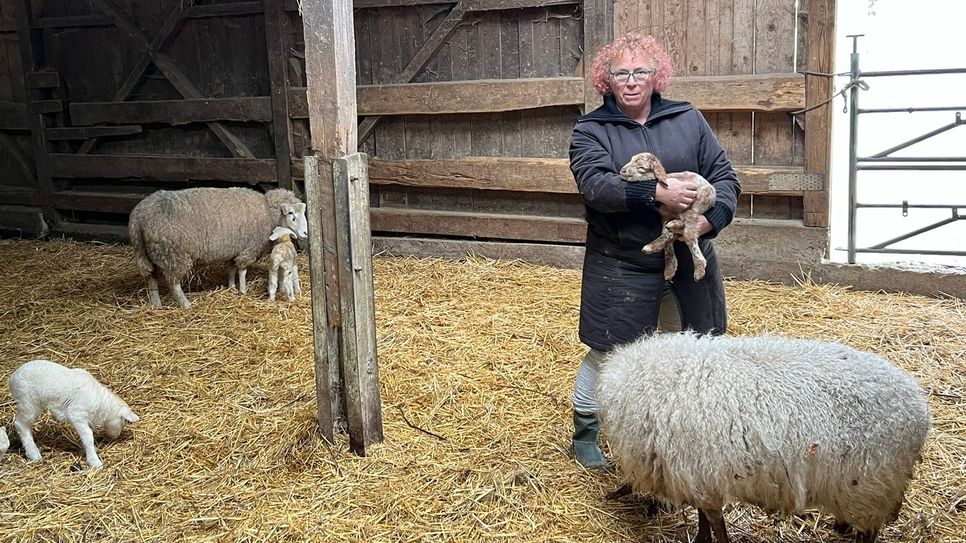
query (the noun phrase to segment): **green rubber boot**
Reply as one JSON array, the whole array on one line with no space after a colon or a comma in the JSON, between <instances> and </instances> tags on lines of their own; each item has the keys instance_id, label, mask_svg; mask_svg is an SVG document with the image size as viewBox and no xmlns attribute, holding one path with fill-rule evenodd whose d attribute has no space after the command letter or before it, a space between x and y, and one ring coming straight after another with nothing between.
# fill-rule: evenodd
<instances>
[{"instance_id":1,"label":"green rubber boot","mask_svg":"<svg viewBox=\"0 0 966 543\"><path fill-rule=\"evenodd\" d=\"M598 439L599 429L599 422L597 416L592 414L586 415L574 411L573 417L575 430L573 435L572 450L575 458L580 465L589 470L605 472L613 472L613 465L604 457L600 448Z\"/></svg>"}]
</instances>

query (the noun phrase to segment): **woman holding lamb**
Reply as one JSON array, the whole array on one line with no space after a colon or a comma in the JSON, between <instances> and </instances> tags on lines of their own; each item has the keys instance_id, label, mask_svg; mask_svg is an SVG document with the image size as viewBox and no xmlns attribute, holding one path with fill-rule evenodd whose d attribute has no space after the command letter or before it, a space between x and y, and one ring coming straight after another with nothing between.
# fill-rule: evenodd
<instances>
[{"instance_id":1,"label":"woman holding lamb","mask_svg":"<svg viewBox=\"0 0 966 543\"><path fill-rule=\"evenodd\" d=\"M718 261L710 240L732 222L741 188L728 157L700 112L687 102L664 99L660 93L668 87L672 71L670 58L654 37L628 33L600 50L592 66L593 85L605 100L602 106L576 120L570 148L570 167L585 205L588 228L582 279L579 337L590 349L580 365L573 395L574 417L573 452L577 461L587 469L606 470L611 466L601 453L598 441L598 407L594 396L600 360L608 350L656 330L662 317L662 298L671 300L663 306L677 309L676 321L662 327L692 329L701 333L724 334L727 323L724 291ZM669 176L666 186L649 179L627 183L619 173L634 155L646 151L656 155L668 172L694 172L705 178L716 190L714 203L697 221L700 248L708 263L703 279L695 281L691 255L683 244L673 243L680 265L670 281L664 280L665 253L645 254L641 248L660 236L663 227L659 206L679 212L689 207L698 195L696 184Z\"/></svg>"}]
</instances>

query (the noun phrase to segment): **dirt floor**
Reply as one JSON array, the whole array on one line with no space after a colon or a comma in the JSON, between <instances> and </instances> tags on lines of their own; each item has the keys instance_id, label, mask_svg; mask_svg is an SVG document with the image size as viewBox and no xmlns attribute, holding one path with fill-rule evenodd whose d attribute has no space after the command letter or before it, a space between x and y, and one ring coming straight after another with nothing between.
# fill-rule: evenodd
<instances>
[{"instance_id":1,"label":"dirt floor","mask_svg":"<svg viewBox=\"0 0 966 543\"><path fill-rule=\"evenodd\" d=\"M264 262L251 270L248 296L224 288L222 267L202 270L184 286L195 307L182 311L162 287L163 309L149 307L129 246L0 240L0 417L11 434L11 448L0 461L0 541L342 541L686 542L696 535L695 511L654 509L641 496L606 502L603 496L621 484L619 476L584 472L567 454L571 429L570 391L583 349L576 336L580 272L479 258L457 261L377 256L374 261L379 365L385 439L364 458L350 453L343 434L330 447L316 433L311 310L307 296L295 303L267 301ZM776 334L838 341L879 353L913 374L928 393L934 426L899 520L884 529L879 542L965 542L966 531L966 301L855 291L828 285L781 286L759 282L727 282L731 335ZM103 470L88 470L74 430L45 416L34 430L44 460L27 463L11 425L14 406L6 386L7 376L21 363L39 357L87 369L124 398L142 418L116 441L97 440ZM831 530L831 518L814 511L783 519L740 504L725 514L735 541L760 543L776 541L849 542ZM303 261L303 285L308 285L307 261Z\"/></svg>"}]
</instances>

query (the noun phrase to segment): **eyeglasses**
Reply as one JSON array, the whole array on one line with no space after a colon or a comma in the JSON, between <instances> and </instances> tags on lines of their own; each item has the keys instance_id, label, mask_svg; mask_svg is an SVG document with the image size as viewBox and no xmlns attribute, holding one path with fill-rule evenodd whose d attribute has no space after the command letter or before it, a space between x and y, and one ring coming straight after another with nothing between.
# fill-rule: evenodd
<instances>
[{"instance_id":1,"label":"eyeglasses","mask_svg":"<svg viewBox=\"0 0 966 543\"><path fill-rule=\"evenodd\" d=\"M639 83L644 83L649 79L656 70L653 68L648 68L646 69L638 69L631 72L623 70L615 72L611 71L610 74L614 77L615 81L621 84L625 84L632 78Z\"/></svg>"}]
</instances>

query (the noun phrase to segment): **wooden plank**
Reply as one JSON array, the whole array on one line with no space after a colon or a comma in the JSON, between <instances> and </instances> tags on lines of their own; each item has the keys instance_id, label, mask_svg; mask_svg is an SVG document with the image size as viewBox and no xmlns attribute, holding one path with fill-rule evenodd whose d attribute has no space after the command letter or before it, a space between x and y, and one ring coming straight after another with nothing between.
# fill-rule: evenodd
<instances>
[{"instance_id":1,"label":"wooden plank","mask_svg":"<svg viewBox=\"0 0 966 543\"><path fill-rule=\"evenodd\" d=\"M334 442L334 422L339 419L344 419L344 405L341 384L342 383L339 350L340 339L337 328L332 326L328 319L329 312L324 281L325 273L323 243L324 223L322 213L316 212L307 212L309 239L310 273L311 280L310 285L313 329L314 355L314 366L317 402L317 419L321 433L330 443ZM304 157L304 171L306 199L310 206L321 200L320 160L312 154Z\"/></svg>"},{"instance_id":2,"label":"wooden plank","mask_svg":"<svg viewBox=\"0 0 966 543\"><path fill-rule=\"evenodd\" d=\"M270 183L275 182L275 161L264 159L245 159L150 156L49 154L51 177L68 178L108 178L112 179L134 177L165 181L209 180L243 182L253 184L265 182Z\"/></svg>"},{"instance_id":3,"label":"wooden plank","mask_svg":"<svg viewBox=\"0 0 966 543\"><path fill-rule=\"evenodd\" d=\"M293 186L291 172L291 146L288 110L288 81L286 77L288 50L283 32L283 18L287 17L278 1L270 2L264 16L270 87L271 91L271 111L272 133L277 169L278 182L280 187L292 190Z\"/></svg>"},{"instance_id":4,"label":"wooden plank","mask_svg":"<svg viewBox=\"0 0 966 543\"><path fill-rule=\"evenodd\" d=\"M31 72L26 74L26 85L31 88L57 88L61 86L59 73L54 71L38 71L36 72Z\"/></svg>"},{"instance_id":5,"label":"wooden plank","mask_svg":"<svg viewBox=\"0 0 966 543\"><path fill-rule=\"evenodd\" d=\"M555 77L551 78L458 81L434 83L420 83L385 85L368 85L358 87L357 96L360 115L445 114L452 113L478 113L510 111L553 106L581 104L582 79L574 77Z\"/></svg>"},{"instance_id":6,"label":"wooden plank","mask_svg":"<svg viewBox=\"0 0 966 543\"><path fill-rule=\"evenodd\" d=\"M76 28L106 26L113 26L113 21L110 17L102 15L83 15L81 16L41 17L35 19L32 24L32 28L54 29L63 28Z\"/></svg>"},{"instance_id":7,"label":"wooden plank","mask_svg":"<svg viewBox=\"0 0 966 543\"><path fill-rule=\"evenodd\" d=\"M12 162L16 164L22 175L24 180L31 180L36 179L33 162L25 155L20 147L14 139L7 134L0 132L0 150L6 148L8 155L12 158ZM9 174L4 176L9 177Z\"/></svg>"},{"instance_id":8,"label":"wooden plank","mask_svg":"<svg viewBox=\"0 0 966 543\"><path fill-rule=\"evenodd\" d=\"M57 113L64 110L64 101L59 99L50 99L46 100L34 100L30 102L29 109L32 114L42 114Z\"/></svg>"},{"instance_id":9,"label":"wooden plank","mask_svg":"<svg viewBox=\"0 0 966 543\"><path fill-rule=\"evenodd\" d=\"M551 106L581 104L585 103L581 89L576 88L581 78L562 78L487 80L410 84L361 85L356 88L359 115L389 115L471 113L509 111ZM777 111L792 111L803 108L805 103L805 76L798 74L767 74L763 75L701 76L675 78L672 85L665 93L667 98L687 100L702 111ZM305 88L291 88L288 97L290 118L308 118ZM545 96L538 96L542 92L550 93Z\"/></svg>"},{"instance_id":10,"label":"wooden plank","mask_svg":"<svg viewBox=\"0 0 966 543\"><path fill-rule=\"evenodd\" d=\"M30 125L28 120L27 105L22 103L2 101L0 104L0 130L30 130Z\"/></svg>"},{"instance_id":11,"label":"wooden plank","mask_svg":"<svg viewBox=\"0 0 966 543\"><path fill-rule=\"evenodd\" d=\"M805 8L808 13L806 33L808 46L807 59L807 69L814 72L831 73L834 68L835 0L807 0ZM805 113L805 145L804 168L805 172L822 174L827 180L830 172L830 153L832 104L830 103ZM826 182L822 191L806 191L803 200L803 221L805 226L828 227L829 186ZM827 99L831 94L834 81L830 78L809 75L806 80L806 106L820 103Z\"/></svg>"},{"instance_id":12,"label":"wooden plank","mask_svg":"<svg viewBox=\"0 0 966 543\"><path fill-rule=\"evenodd\" d=\"M263 13L262 1L238 1L218 4L198 5L189 7L185 12L184 17L190 19L212 17L228 17L249 15Z\"/></svg>"},{"instance_id":13,"label":"wooden plank","mask_svg":"<svg viewBox=\"0 0 966 543\"><path fill-rule=\"evenodd\" d=\"M583 112L587 113L601 105L602 99L593 86L590 76L590 70L592 66L592 62L597 52L611 40L613 35L612 0L585 0L583 4L583 25L584 35L582 64L584 69L583 77L584 81L584 89Z\"/></svg>"},{"instance_id":14,"label":"wooden plank","mask_svg":"<svg viewBox=\"0 0 966 543\"><path fill-rule=\"evenodd\" d=\"M175 125L197 122L222 121L245 121L268 122L273 120L271 97L241 97L237 98L204 98L180 100L140 101L116 102L74 102L69 105L72 122L77 125L109 124L164 123Z\"/></svg>"},{"instance_id":15,"label":"wooden plank","mask_svg":"<svg viewBox=\"0 0 966 543\"><path fill-rule=\"evenodd\" d=\"M49 127L44 129L45 138L49 141L54 140L84 140L96 137L130 135L142 133L142 127L138 125L120 125L118 126L84 126L57 128L53 128Z\"/></svg>"},{"instance_id":16,"label":"wooden plank","mask_svg":"<svg viewBox=\"0 0 966 543\"><path fill-rule=\"evenodd\" d=\"M27 73L39 70L39 59L44 57L44 42L42 32L33 29L31 19L33 15L31 0L19 0L14 8L17 24L17 35L23 72ZM31 143L33 151L34 170L36 174L37 187L42 196L52 192L52 187L49 168L48 145L44 139L43 130L47 122L42 115L30 111L27 115L27 122L31 135ZM26 99L32 102L37 101L42 98L38 89L32 88L26 88Z\"/></svg>"},{"instance_id":17,"label":"wooden plank","mask_svg":"<svg viewBox=\"0 0 966 543\"><path fill-rule=\"evenodd\" d=\"M583 219L526 215L486 214L469 212L422 210L384 207L370 209L372 230L376 232L388 232L461 236L476 238L511 239L552 242L577 243L585 241L586 223Z\"/></svg>"},{"instance_id":18,"label":"wooden plank","mask_svg":"<svg viewBox=\"0 0 966 543\"><path fill-rule=\"evenodd\" d=\"M576 194L577 190L567 159L548 159L493 157L468 157L463 159L449 160L414 160L396 161L372 159L369 165L369 182L374 185L393 184L416 187L449 188ZM736 166L743 194L757 194L761 193L791 195L802 194L799 190L774 190L772 180L776 175L803 174L802 168L781 167Z\"/></svg>"},{"instance_id":19,"label":"wooden plank","mask_svg":"<svg viewBox=\"0 0 966 543\"><path fill-rule=\"evenodd\" d=\"M343 317L346 329L352 331L344 334L345 360L357 362L343 365L346 412L349 427L350 449L364 453L369 444L383 441L383 435L376 342L376 333L369 207L369 191L366 168L366 154L355 153L346 157L333 159L333 168L338 236L339 271Z\"/></svg>"},{"instance_id":20,"label":"wooden plank","mask_svg":"<svg viewBox=\"0 0 966 543\"><path fill-rule=\"evenodd\" d=\"M544 7L558 5L580 4L582 0L465 0L465 5L469 11L488 11ZM452 4L454 0L353 0L354 9L433 5L444 4Z\"/></svg>"}]
</instances>

